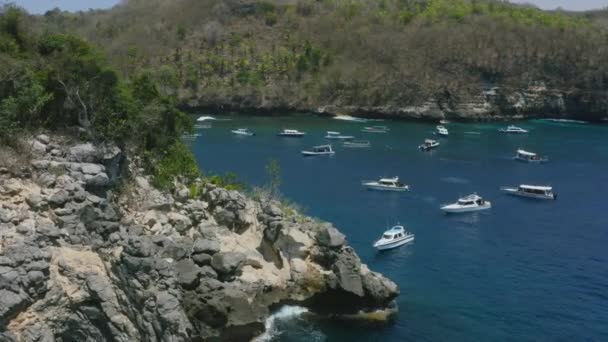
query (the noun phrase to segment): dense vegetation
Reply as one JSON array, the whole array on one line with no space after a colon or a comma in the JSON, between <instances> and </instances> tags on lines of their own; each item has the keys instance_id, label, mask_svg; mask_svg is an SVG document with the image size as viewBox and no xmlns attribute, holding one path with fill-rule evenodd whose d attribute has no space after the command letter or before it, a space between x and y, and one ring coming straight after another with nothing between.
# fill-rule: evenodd
<instances>
[{"instance_id":1,"label":"dense vegetation","mask_svg":"<svg viewBox=\"0 0 608 342\"><path fill-rule=\"evenodd\" d=\"M181 104L281 108L316 108L327 104L360 106L405 105L418 104L432 98L442 101L455 101L477 95L481 88L495 85L518 88L541 85L566 91L606 90L608 82L608 39L605 10L581 14L542 11L533 7L513 5L503 1L485 0L287 0L254 0L127 0L115 9L74 14L52 11L37 20L36 29L42 32L75 32L103 47L110 61L126 76L153 69L151 76L162 84L161 93L179 96Z\"/></svg>"},{"instance_id":2,"label":"dense vegetation","mask_svg":"<svg viewBox=\"0 0 608 342\"><path fill-rule=\"evenodd\" d=\"M0 138L3 144L14 144L20 134L41 129L65 130L75 128L83 138L99 141L112 141L125 148L134 149L144 157L144 162L158 186L169 187L176 174L190 181L199 176L196 164L190 152L181 142L180 136L191 129L192 123L190 117L176 109L174 97L161 94L158 85L151 75L145 72L131 74L129 79L121 78L106 61L102 54L81 38L69 34L55 33L36 34L28 30L27 15L20 10L12 7L4 7L0 19Z\"/></svg>"}]
</instances>

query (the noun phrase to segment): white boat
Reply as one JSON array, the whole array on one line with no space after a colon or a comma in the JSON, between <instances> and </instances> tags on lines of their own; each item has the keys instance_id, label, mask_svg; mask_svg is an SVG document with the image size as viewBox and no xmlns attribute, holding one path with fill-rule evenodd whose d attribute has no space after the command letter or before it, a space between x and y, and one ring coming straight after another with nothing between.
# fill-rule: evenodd
<instances>
[{"instance_id":1,"label":"white boat","mask_svg":"<svg viewBox=\"0 0 608 342\"><path fill-rule=\"evenodd\" d=\"M322 145L318 146L314 146L311 151L301 151L302 155L307 156L317 156L330 155L334 155L335 153L333 150L331 145Z\"/></svg>"},{"instance_id":2,"label":"white boat","mask_svg":"<svg viewBox=\"0 0 608 342\"><path fill-rule=\"evenodd\" d=\"M512 187L501 187L501 191L511 195L533 198L540 199L549 199L553 200L557 199L557 194L553 192L552 187L546 186L524 185L523 184L516 188Z\"/></svg>"},{"instance_id":3,"label":"white boat","mask_svg":"<svg viewBox=\"0 0 608 342\"><path fill-rule=\"evenodd\" d=\"M426 139L424 143L418 146L419 149L424 151L428 151L438 147L440 144L438 141L430 139Z\"/></svg>"},{"instance_id":4,"label":"white boat","mask_svg":"<svg viewBox=\"0 0 608 342\"><path fill-rule=\"evenodd\" d=\"M443 120L440 120L440 124L445 125L445 124L449 124L451 122L445 119L441 119Z\"/></svg>"},{"instance_id":5,"label":"white boat","mask_svg":"<svg viewBox=\"0 0 608 342\"><path fill-rule=\"evenodd\" d=\"M361 130L362 132L373 133L388 133L388 132L390 129L386 126L368 126L370 127L365 127Z\"/></svg>"},{"instance_id":6,"label":"white boat","mask_svg":"<svg viewBox=\"0 0 608 342\"><path fill-rule=\"evenodd\" d=\"M384 232L381 238L374 243L374 248L381 250L386 250L398 247L403 245L409 242L411 242L415 239L415 235L407 232L403 226L397 225L388 230Z\"/></svg>"},{"instance_id":7,"label":"white boat","mask_svg":"<svg viewBox=\"0 0 608 342\"><path fill-rule=\"evenodd\" d=\"M583 124L587 124L588 122L586 121L570 119L569 119L550 118L546 119L543 119L550 122L563 123L572 123Z\"/></svg>"},{"instance_id":8,"label":"white boat","mask_svg":"<svg viewBox=\"0 0 608 342\"><path fill-rule=\"evenodd\" d=\"M333 117L334 119L338 120L354 122L360 122L364 123L370 121L367 119L354 117L349 115L338 115Z\"/></svg>"},{"instance_id":9,"label":"white boat","mask_svg":"<svg viewBox=\"0 0 608 342\"><path fill-rule=\"evenodd\" d=\"M201 116L196 120L199 122L214 120L218 120L214 117L210 116Z\"/></svg>"},{"instance_id":10,"label":"white boat","mask_svg":"<svg viewBox=\"0 0 608 342\"><path fill-rule=\"evenodd\" d=\"M524 134L528 133L528 130L526 130L520 127L512 125L507 126L509 127L499 129L499 132L503 133L516 134Z\"/></svg>"},{"instance_id":11,"label":"white boat","mask_svg":"<svg viewBox=\"0 0 608 342\"><path fill-rule=\"evenodd\" d=\"M438 135L447 137L449 134L449 133L446 127L442 126L443 125L439 125L435 128L437 129L437 133Z\"/></svg>"},{"instance_id":12,"label":"white boat","mask_svg":"<svg viewBox=\"0 0 608 342\"><path fill-rule=\"evenodd\" d=\"M377 181L366 181L362 182L363 186L370 190L389 191L393 191L402 192L410 190L409 186L400 182L398 177L391 178L382 178Z\"/></svg>"},{"instance_id":13,"label":"white boat","mask_svg":"<svg viewBox=\"0 0 608 342\"><path fill-rule=\"evenodd\" d=\"M455 203L450 204L442 206L440 209L447 213L460 213L476 211L485 210L491 208L491 202L485 200L480 196L476 194L472 194L465 197L461 198Z\"/></svg>"},{"instance_id":14,"label":"white boat","mask_svg":"<svg viewBox=\"0 0 608 342\"><path fill-rule=\"evenodd\" d=\"M518 149L514 158L515 160L532 163L544 163L548 162L548 158L546 157L542 157L535 153L530 152L520 149Z\"/></svg>"},{"instance_id":15,"label":"white boat","mask_svg":"<svg viewBox=\"0 0 608 342\"><path fill-rule=\"evenodd\" d=\"M343 146L349 148L367 148L371 147L371 143L369 141L357 140L353 140L355 141L350 141L344 142Z\"/></svg>"},{"instance_id":16,"label":"white boat","mask_svg":"<svg viewBox=\"0 0 608 342\"><path fill-rule=\"evenodd\" d=\"M302 137L307 134L306 133L293 129L285 129L279 133L278 132L278 136L287 137Z\"/></svg>"},{"instance_id":17,"label":"white boat","mask_svg":"<svg viewBox=\"0 0 608 342\"><path fill-rule=\"evenodd\" d=\"M255 134L248 129L246 128L238 128L240 129L232 130L231 132L236 135L245 136L254 136Z\"/></svg>"},{"instance_id":18,"label":"white boat","mask_svg":"<svg viewBox=\"0 0 608 342\"><path fill-rule=\"evenodd\" d=\"M328 131L325 137L326 139L345 140L349 140L354 139L354 136L343 135L339 132L332 131Z\"/></svg>"}]
</instances>

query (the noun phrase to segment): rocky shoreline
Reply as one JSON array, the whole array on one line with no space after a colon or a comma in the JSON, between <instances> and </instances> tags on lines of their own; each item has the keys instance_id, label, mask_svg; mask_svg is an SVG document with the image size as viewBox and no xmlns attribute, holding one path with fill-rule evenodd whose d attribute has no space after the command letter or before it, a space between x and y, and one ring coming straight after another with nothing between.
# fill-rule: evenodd
<instances>
[{"instance_id":1,"label":"rocky shoreline","mask_svg":"<svg viewBox=\"0 0 608 342\"><path fill-rule=\"evenodd\" d=\"M477 95L465 98L429 99L421 104L405 106L394 104L388 104L377 106L364 106L338 102L323 105L307 103L284 103L276 104L271 101L253 98L236 98L229 101L210 98L182 98L182 109L192 113L198 113L207 111L215 113L235 113L251 115L283 115L287 113L310 113L329 116L346 115L369 118L398 119L436 122L442 118L457 121L500 121L551 118L583 120L593 122L605 122L608 118L608 94L602 91L590 92L586 91L550 89L541 84L523 89L511 89L503 87L488 87L481 89Z\"/></svg>"},{"instance_id":2,"label":"rocky shoreline","mask_svg":"<svg viewBox=\"0 0 608 342\"><path fill-rule=\"evenodd\" d=\"M0 341L247 341L264 332L264 321L274 309L286 304L297 304L321 315L350 317L397 311L393 300L400 294L396 284L364 265L339 231L330 224L309 218L275 201L252 199L240 193L201 183L200 193L192 194L185 186L172 195L155 189L136 166L135 160L115 146L73 142L63 137L40 135L28 142L32 157L24 167L0 170Z\"/></svg>"}]
</instances>

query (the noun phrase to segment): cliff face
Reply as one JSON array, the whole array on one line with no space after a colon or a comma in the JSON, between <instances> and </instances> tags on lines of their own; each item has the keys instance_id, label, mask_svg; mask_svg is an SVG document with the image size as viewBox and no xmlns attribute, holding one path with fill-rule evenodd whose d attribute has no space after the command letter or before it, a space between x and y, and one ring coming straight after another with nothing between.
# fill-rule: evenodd
<instances>
[{"instance_id":1,"label":"cliff face","mask_svg":"<svg viewBox=\"0 0 608 342\"><path fill-rule=\"evenodd\" d=\"M379 106L355 106L339 101L324 105L296 101L291 103L284 98L277 102L267 98L257 98L256 96L221 99L203 97L195 99L183 99L186 109L195 110L204 109L218 111L237 111L266 114L274 114L292 111L311 112L332 115L346 114L355 116L393 118L424 120L438 120L444 118L467 121L494 120L512 120L542 118L563 118L593 121L600 121L608 118L608 91L594 91L574 90L570 91L551 89L541 85L524 89L512 89L497 87L489 87L482 90L475 96L456 98L448 96L442 99L433 98L419 105L404 106L388 104Z\"/></svg>"},{"instance_id":2,"label":"cliff face","mask_svg":"<svg viewBox=\"0 0 608 342\"><path fill-rule=\"evenodd\" d=\"M254 201L240 193L206 185L200 195L193 196L184 188L174 196L154 189L145 177L137 176L136 181L117 192L112 187L123 171L133 165L115 146L69 145L55 137L40 136L30 142L33 158L28 166L17 170L0 169L0 339L14 341L145 341L248 340L263 332L265 320L273 309L285 303L303 305L320 314L355 314L389 309L399 290L394 283L364 266L342 234L330 224L316 221L272 201Z\"/></svg>"}]
</instances>

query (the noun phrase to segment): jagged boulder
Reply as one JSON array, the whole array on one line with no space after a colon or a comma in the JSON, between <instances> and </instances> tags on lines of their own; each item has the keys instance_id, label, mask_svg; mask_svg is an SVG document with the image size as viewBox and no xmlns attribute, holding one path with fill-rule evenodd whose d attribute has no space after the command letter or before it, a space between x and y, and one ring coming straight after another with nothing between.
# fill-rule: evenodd
<instances>
[{"instance_id":1,"label":"jagged boulder","mask_svg":"<svg viewBox=\"0 0 608 342\"><path fill-rule=\"evenodd\" d=\"M228 277L232 276L238 273L246 260L246 256L242 253L236 252L222 252L214 255L211 262L213 269L223 276Z\"/></svg>"}]
</instances>

